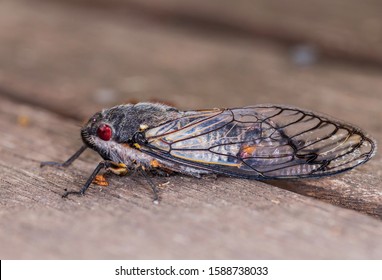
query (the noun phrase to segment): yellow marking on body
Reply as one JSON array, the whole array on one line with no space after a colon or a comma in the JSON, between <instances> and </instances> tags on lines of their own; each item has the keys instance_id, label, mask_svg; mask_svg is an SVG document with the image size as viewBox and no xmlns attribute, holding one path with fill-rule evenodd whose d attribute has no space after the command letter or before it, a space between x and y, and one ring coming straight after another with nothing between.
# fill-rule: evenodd
<instances>
[{"instance_id":1,"label":"yellow marking on body","mask_svg":"<svg viewBox=\"0 0 382 280\"><path fill-rule=\"evenodd\" d=\"M115 163L115 167L109 167L108 170L109 170L113 173L117 175L123 176L127 174L128 173L128 169L126 165L123 163Z\"/></svg>"},{"instance_id":2,"label":"yellow marking on body","mask_svg":"<svg viewBox=\"0 0 382 280\"><path fill-rule=\"evenodd\" d=\"M138 149L141 149L141 147L138 143L134 143L133 146Z\"/></svg>"},{"instance_id":3,"label":"yellow marking on body","mask_svg":"<svg viewBox=\"0 0 382 280\"><path fill-rule=\"evenodd\" d=\"M142 132L148 129L150 127L146 124L140 124L139 129L140 132Z\"/></svg>"}]
</instances>

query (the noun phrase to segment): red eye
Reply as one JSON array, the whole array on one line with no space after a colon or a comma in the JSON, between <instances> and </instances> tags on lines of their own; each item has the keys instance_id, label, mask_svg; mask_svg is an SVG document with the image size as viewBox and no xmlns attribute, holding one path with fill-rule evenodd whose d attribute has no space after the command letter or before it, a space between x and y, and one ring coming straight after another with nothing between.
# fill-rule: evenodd
<instances>
[{"instance_id":1,"label":"red eye","mask_svg":"<svg viewBox=\"0 0 382 280\"><path fill-rule=\"evenodd\" d=\"M105 124L103 124L98 127L97 132L98 137L105 141L109 141L110 140L112 135L112 131L111 127Z\"/></svg>"}]
</instances>

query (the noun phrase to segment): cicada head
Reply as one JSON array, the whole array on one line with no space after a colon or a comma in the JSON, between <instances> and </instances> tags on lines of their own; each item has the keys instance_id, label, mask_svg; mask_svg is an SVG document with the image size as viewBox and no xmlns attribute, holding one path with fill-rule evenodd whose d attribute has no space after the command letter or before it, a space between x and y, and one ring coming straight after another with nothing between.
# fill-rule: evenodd
<instances>
[{"instance_id":1,"label":"cicada head","mask_svg":"<svg viewBox=\"0 0 382 280\"><path fill-rule=\"evenodd\" d=\"M85 125L81 128L81 135L84 143L91 148L99 153L105 159L118 161L121 157L119 154L122 149L121 145L125 146L131 142L135 133L141 130L142 127L148 128L157 126L173 118L180 113L177 109L161 104L143 103L139 103L134 105L130 104L126 104L113 107L109 109L105 109L93 115Z\"/></svg>"}]
</instances>

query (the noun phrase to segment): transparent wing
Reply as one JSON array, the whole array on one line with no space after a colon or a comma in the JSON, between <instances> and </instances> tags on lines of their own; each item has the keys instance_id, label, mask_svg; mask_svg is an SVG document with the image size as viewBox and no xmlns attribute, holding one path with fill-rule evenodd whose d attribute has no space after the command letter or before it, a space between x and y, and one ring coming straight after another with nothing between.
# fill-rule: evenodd
<instances>
[{"instance_id":1,"label":"transparent wing","mask_svg":"<svg viewBox=\"0 0 382 280\"><path fill-rule=\"evenodd\" d=\"M195 111L185 112L184 116L147 131L145 135L148 142L143 151L178 163L237 177L265 179L270 178L286 178L317 177L334 174L345 171L365 162L373 156L376 146L374 141L357 128L339 121L331 119L325 116L295 108L272 105L259 105L259 106L231 109L219 109L208 111Z\"/></svg>"}]
</instances>

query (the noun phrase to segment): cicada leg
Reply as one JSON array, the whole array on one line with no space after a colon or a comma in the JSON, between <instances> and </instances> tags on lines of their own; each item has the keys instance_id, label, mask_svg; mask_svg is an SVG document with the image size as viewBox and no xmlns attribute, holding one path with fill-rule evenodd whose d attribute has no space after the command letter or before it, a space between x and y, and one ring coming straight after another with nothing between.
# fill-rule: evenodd
<instances>
[{"instance_id":1,"label":"cicada leg","mask_svg":"<svg viewBox=\"0 0 382 280\"><path fill-rule=\"evenodd\" d=\"M48 161L46 162L42 162L40 163L40 167L49 166L63 167L67 167L73 163L87 148L86 144L85 146L84 144L76 153L72 155L69 159L62 163L60 162L52 162Z\"/></svg>"},{"instance_id":2,"label":"cicada leg","mask_svg":"<svg viewBox=\"0 0 382 280\"><path fill-rule=\"evenodd\" d=\"M141 165L137 170L138 170L143 177L147 180L149 184L152 189L154 196L154 200L153 200L156 205L159 201L158 190L156 185L155 184L147 174L145 170ZM121 163L114 163L114 166L107 167L107 170L117 175L123 176L127 174L128 172L128 168L125 164Z\"/></svg>"},{"instance_id":3,"label":"cicada leg","mask_svg":"<svg viewBox=\"0 0 382 280\"><path fill-rule=\"evenodd\" d=\"M142 168L140 168L139 171L144 178L145 176L145 178L149 184L152 190L154 195L154 199L153 202L158 205L159 201L158 189L156 185L147 174L145 170Z\"/></svg>"},{"instance_id":4,"label":"cicada leg","mask_svg":"<svg viewBox=\"0 0 382 280\"><path fill-rule=\"evenodd\" d=\"M124 172L125 175L127 172L127 166L123 164L119 164L111 161L101 161L97 166L84 185L81 189L80 191L67 191L61 196L64 198L71 194L80 195L84 195L86 191L89 187L101 169L107 169L113 172L114 170L117 174L121 175Z\"/></svg>"},{"instance_id":5,"label":"cicada leg","mask_svg":"<svg viewBox=\"0 0 382 280\"><path fill-rule=\"evenodd\" d=\"M110 161L101 161L97 166L92 173L82 188L78 191L66 191L61 197L65 198L69 195L84 195L86 191L94 180L95 178L101 170L101 169L105 169L117 175L118 175L122 176L127 174L129 170L127 166L126 165L122 163L118 163ZM160 203L159 202L158 190L157 187L148 176L143 168L139 168L138 170L142 175L148 182L154 194L154 198L153 202L156 204Z\"/></svg>"}]
</instances>

